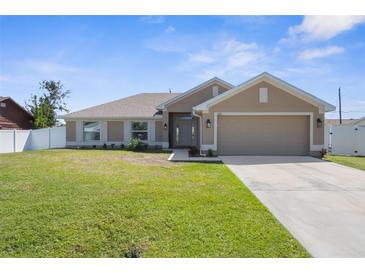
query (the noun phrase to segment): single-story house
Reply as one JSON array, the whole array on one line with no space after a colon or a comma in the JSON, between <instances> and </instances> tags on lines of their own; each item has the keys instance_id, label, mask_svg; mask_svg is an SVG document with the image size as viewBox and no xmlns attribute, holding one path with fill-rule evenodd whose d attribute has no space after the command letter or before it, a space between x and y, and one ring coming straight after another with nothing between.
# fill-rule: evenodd
<instances>
[{"instance_id":1,"label":"single-story house","mask_svg":"<svg viewBox=\"0 0 365 274\"><path fill-rule=\"evenodd\" d=\"M336 125L340 125L340 119L325 119L325 125L330 126ZM350 125L355 124L353 123L357 120L353 119L342 119L342 125Z\"/></svg>"},{"instance_id":2,"label":"single-story house","mask_svg":"<svg viewBox=\"0 0 365 274\"><path fill-rule=\"evenodd\" d=\"M16 101L9 97L0 96L0 130L19 129L31 129L33 126L34 119L33 115L20 105Z\"/></svg>"},{"instance_id":3,"label":"single-story house","mask_svg":"<svg viewBox=\"0 0 365 274\"><path fill-rule=\"evenodd\" d=\"M100 146L104 144L127 144L133 136L153 146L160 146L164 148L180 148L194 146L198 147L203 153L211 149L219 155L309 155L318 154L324 147L324 116L325 112L336 110L334 106L268 73L265 72L237 86L231 84L216 77L209 80L183 93L143 93L68 114L63 117L66 122L67 145L72 147L77 146Z\"/></svg>"},{"instance_id":4,"label":"single-story house","mask_svg":"<svg viewBox=\"0 0 365 274\"><path fill-rule=\"evenodd\" d=\"M325 121L325 125L329 126L338 125L346 125L361 126L365 126L365 117L362 117L358 119L352 119L354 118L348 119L342 119L342 123L340 123L340 119L326 119Z\"/></svg>"}]
</instances>

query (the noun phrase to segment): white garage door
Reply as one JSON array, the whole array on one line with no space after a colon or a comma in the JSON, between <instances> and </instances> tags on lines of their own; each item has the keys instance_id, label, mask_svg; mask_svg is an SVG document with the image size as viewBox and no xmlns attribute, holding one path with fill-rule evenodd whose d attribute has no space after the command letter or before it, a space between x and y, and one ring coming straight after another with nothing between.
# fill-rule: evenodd
<instances>
[{"instance_id":1,"label":"white garage door","mask_svg":"<svg viewBox=\"0 0 365 274\"><path fill-rule=\"evenodd\" d=\"M309 116L218 116L218 131L217 142L219 155L309 155Z\"/></svg>"}]
</instances>

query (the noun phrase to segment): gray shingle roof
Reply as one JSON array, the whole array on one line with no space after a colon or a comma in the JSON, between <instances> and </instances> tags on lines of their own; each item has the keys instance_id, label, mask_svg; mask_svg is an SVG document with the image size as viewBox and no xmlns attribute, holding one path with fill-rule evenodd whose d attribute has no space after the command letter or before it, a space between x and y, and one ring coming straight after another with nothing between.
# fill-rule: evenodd
<instances>
[{"instance_id":1,"label":"gray shingle roof","mask_svg":"<svg viewBox=\"0 0 365 274\"><path fill-rule=\"evenodd\" d=\"M65 119L70 118L137 118L145 118L152 117L157 113L156 107L160 104L180 94L178 93L141 93L132 96L110 102L67 114L63 116Z\"/></svg>"}]
</instances>

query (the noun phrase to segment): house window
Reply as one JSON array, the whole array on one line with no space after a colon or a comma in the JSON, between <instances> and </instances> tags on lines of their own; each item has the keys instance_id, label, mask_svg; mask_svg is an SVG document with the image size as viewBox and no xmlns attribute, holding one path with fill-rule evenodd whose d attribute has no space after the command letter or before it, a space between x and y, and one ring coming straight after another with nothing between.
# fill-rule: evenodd
<instances>
[{"instance_id":1,"label":"house window","mask_svg":"<svg viewBox=\"0 0 365 274\"><path fill-rule=\"evenodd\" d=\"M83 125L84 141L100 141L100 139L101 123L98 121L94 121L90 122L84 122Z\"/></svg>"},{"instance_id":2,"label":"house window","mask_svg":"<svg viewBox=\"0 0 365 274\"><path fill-rule=\"evenodd\" d=\"M132 138L136 138L140 140L148 140L148 123L146 122L132 122L131 125Z\"/></svg>"},{"instance_id":3,"label":"house window","mask_svg":"<svg viewBox=\"0 0 365 274\"><path fill-rule=\"evenodd\" d=\"M212 89L212 96L215 97L219 94L219 87L217 86L213 86Z\"/></svg>"},{"instance_id":4,"label":"house window","mask_svg":"<svg viewBox=\"0 0 365 274\"><path fill-rule=\"evenodd\" d=\"M5 102L1 102L0 105L0 107L5 108L6 107L6 103Z\"/></svg>"},{"instance_id":5,"label":"house window","mask_svg":"<svg viewBox=\"0 0 365 274\"><path fill-rule=\"evenodd\" d=\"M259 102L262 103L267 103L268 101L268 88L260 88L259 91Z\"/></svg>"}]
</instances>

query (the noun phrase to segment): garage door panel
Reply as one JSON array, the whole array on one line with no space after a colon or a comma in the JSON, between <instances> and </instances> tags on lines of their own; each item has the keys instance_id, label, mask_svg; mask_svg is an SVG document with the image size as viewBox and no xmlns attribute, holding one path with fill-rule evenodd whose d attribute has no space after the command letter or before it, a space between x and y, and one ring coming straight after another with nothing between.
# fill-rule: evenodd
<instances>
[{"instance_id":1,"label":"garage door panel","mask_svg":"<svg viewBox=\"0 0 365 274\"><path fill-rule=\"evenodd\" d=\"M309 151L309 116L220 116L218 119L218 154L223 155L308 155Z\"/></svg>"}]
</instances>

